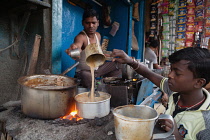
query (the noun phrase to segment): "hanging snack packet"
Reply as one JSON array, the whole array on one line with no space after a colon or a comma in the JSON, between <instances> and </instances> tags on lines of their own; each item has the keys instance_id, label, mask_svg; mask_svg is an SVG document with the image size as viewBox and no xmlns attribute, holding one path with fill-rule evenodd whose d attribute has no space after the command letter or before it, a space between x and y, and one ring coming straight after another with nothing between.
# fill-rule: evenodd
<instances>
[{"instance_id":1,"label":"hanging snack packet","mask_svg":"<svg viewBox=\"0 0 210 140\"><path fill-rule=\"evenodd\" d=\"M151 21L156 21L157 19L157 18L156 14L152 14L151 17Z\"/></svg>"},{"instance_id":2,"label":"hanging snack packet","mask_svg":"<svg viewBox=\"0 0 210 140\"><path fill-rule=\"evenodd\" d=\"M210 7L207 7L205 11L205 17L209 17L210 15Z\"/></svg>"},{"instance_id":3,"label":"hanging snack packet","mask_svg":"<svg viewBox=\"0 0 210 140\"><path fill-rule=\"evenodd\" d=\"M179 3L179 8L184 7L186 7L186 3L187 5L186 1L182 0L180 0Z\"/></svg>"},{"instance_id":4,"label":"hanging snack packet","mask_svg":"<svg viewBox=\"0 0 210 140\"><path fill-rule=\"evenodd\" d=\"M178 39L176 40L177 46L178 47L184 47L185 45L185 41L182 39Z\"/></svg>"},{"instance_id":5,"label":"hanging snack packet","mask_svg":"<svg viewBox=\"0 0 210 140\"><path fill-rule=\"evenodd\" d=\"M178 32L184 32L186 29L186 24L178 24Z\"/></svg>"},{"instance_id":6,"label":"hanging snack packet","mask_svg":"<svg viewBox=\"0 0 210 140\"><path fill-rule=\"evenodd\" d=\"M157 4L153 4L152 6L151 4L151 12L149 12L153 14L157 13Z\"/></svg>"},{"instance_id":7,"label":"hanging snack packet","mask_svg":"<svg viewBox=\"0 0 210 140\"><path fill-rule=\"evenodd\" d=\"M193 40L188 40L190 39L186 40L185 45L187 47L193 47Z\"/></svg>"},{"instance_id":8,"label":"hanging snack packet","mask_svg":"<svg viewBox=\"0 0 210 140\"><path fill-rule=\"evenodd\" d=\"M205 27L205 37L209 37L210 35L210 27Z\"/></svg>"},{"instance_id":9,"label":"hanging snack packet","mask_svg":"<svg viewBox=\"0 0 210 140\"><path fill-rule=\"evenodd\" d=\"M177 38L180 39L185 39L185 32L177 32Z\"/></svg>"},{"instance_id":10,"label":"hanging snack packet","mask_svg":"<svg viewBox=\"0 0 210 140\"><path fill-rule=\"evenodd\" d=\"M194 32L194 26L195 28L194 23L190 23L192 24L188 23L186 26L187 26L186 29L186 31L189 31Z\"/></svg>"},{"instance_id":11,"label":"hanging snack packet","mask_svg":"<svg viewBox=\"0 0 210 140\"><path fill-rule=\"evenodd\" d=\"M207 17L205 23L206 26L210 26L210 17Z\"/></svg>"},{"instance_id":12,"label":"hanging snack packet","mask_svg":"<svg viewBox=\"0 0 210 140\"><path fill-rule=\"evenodd\" d=\"M206 7L209 7L210 5L210 0L206 0Z\"/></svg>"},{"instance_id":13,"label":"hanging snack packet","mask_svg":"<svg viewBox=\"0 0 210 140\"><path fill-rule=\"evenodd\" d=\"M186 40L193 40L194 38L194 32L186 32Z\"/></svg>"},{"instance_id":14,"label":"hanging snack packet","mask_svg":"<svg viewBox=\"0 0 210 140\"><path fill-rule=\"evenodd\" d=\"M195 8L195 0L187 0L187 7L191 7Z\"/></svg>"},{"instance_id":15,"label":"hanging snack packet","mask_svg":"<svg viewBox=\"0 0 210 140\"><path fill-rule=\"evenodd\" d=\"M184 8L179 8L178 10L178 14L179 16L186 15L187 11L186 7L182 7Z\"/></svg>"},{"instance_id":16,"label":"hanging snack packet","mask_svg":"<svg viewBox=\"0 0 210 140\"><path fill-rule=\"evenodd\" d=\"M186 22L190 23L194 23L195 16L194 15L191 15L187 16L187 21Z\"/></svg>"},{"instance_id":17,"label":"hanging snack packet","mask_svg":"<svg viewBox=\"0 0 210 140\"><path fill-rule=\"evenodd\" d=\"M161 17L163 17L163 21L164 23L168 23L169 21L169 16L166 14L165 14Z\"/></svg>"},{"instance_id":18,"label":"hanging snack packet","mask_svg":"<svg viewBox=\"0 0 210 140\"><path fill-rule=\"evenodd\" d=\"M195 19L196 21L200 21L203 20L204 16L204 9L198 9L200 10L196 10L195 15Z\"/></svg>"},{"instance_id":19,"label":"hanging snack packet","mask_svg":"<svg viewBox=\"0 0 210 140\"><path fill-rule=\"evenodd\" d=\"M206 37L202 38L202 41L201 46L208 46L209 45L209 41L210 37Z\"/></svg>"},{"instance_id":20,"label":"hanging snack packet","mask_svg":"<svg viewBox=\"0 0 210 140\"><path fill-rule=\"evenodd\" d=\"M161 8L162 6L162 10L161 13L164 14L168 14L169 10L168 9L168 3L162 3Z\"/></svg>"},{"instance_id":21,"label":"hanging snack packet","mask_svg":"<svg viewBox=\"0 0 210 140\"><path fill-rule=\"evenodd\" d=\"M188 8L187 9L187 15L194 15L195 14L195 10L194 9L196 8L190 7Z\"/></svg>"},{"instance_id":22,"label":"hanging snack packet","mask_svg":"<svg viewBox=\"0 0 210 140\"><path fill-rule=\"evenodd\" d=\"M163 23L163 31L169 31L169 23Z\"/></svg>"},{"instance_id":23,"label":"hanging snack packet","mask_svg":"<svg viewBox=\"0 0 210 140\"><path fill-rule=\"evenodd\" d=\"M178 16L178 24L182 24L186 22L186 15L182 15L184 16Z\"/></svg>"},{"instance_id":24,"label":"hanging snack packet","mask_svg":"<svg viewBox=\"0 0 210 140\"><path fill-rule=\"evenodd\" d=\"M203 30L203 22L201 21L197 21L199 22L195 22L195 32L202 32Z\"/></svg>"},{"instance_id":25,"label":"hanging snack packet","mask_svg":"<svg viewBox=\"0 0 210 140\"><path fill-rule=\"evenodd\" d=\"M150 29L156 29L156 22L150 22L151 26Z\"/></svg>"},{"instance_id":26,"label":"hanging snack packet","mask_svg":"<svg viewBox=\"0 0 210 140\"><path fill-rule=\"evenodd\" d=\"M196 0L195 4L196 8L196 10L203 9L205 7L205 3L204 2L206 1L202 0Z\"/></svg>"}]
</instances>

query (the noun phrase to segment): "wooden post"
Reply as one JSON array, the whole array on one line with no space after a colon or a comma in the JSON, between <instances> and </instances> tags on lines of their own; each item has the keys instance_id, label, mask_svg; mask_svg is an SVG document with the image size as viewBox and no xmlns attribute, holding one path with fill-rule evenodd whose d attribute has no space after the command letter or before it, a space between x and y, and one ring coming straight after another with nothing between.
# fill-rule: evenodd
<instances>
[{"instance_id":1,"label":"wooden post","mask_svg":"<svg viewBox=\"0 0 210 140\"><path fill-rule=\"evenodd\" d=\"M38 60L38 56L40 44L41 36L36 34L34 43L32 52L29 64L28 71L27 70L27 75L31 75L35 73L37 61Z\"/></svg>"}]
</instances>

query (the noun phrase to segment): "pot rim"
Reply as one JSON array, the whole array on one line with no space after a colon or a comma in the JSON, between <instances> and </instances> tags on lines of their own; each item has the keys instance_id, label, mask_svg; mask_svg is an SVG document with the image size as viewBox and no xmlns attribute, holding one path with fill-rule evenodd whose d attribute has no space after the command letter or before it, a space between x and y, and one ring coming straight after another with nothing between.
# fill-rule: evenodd
<instances>
[{"instance_id":1,"label":"pot rim","mask_svg":"<svg viewBox=\"0 0 210 140\"><path fill-rule=\"evenodd\" d=\"M105 102L108 100L110 100L111 96L111 95L105 92L101 92L104 93L109 96L107 99L101 101L93 102L85 102L77 101L76 97L80 95L81 94L83 94L87 92L83 92L79 94L78 94L74 97L75 101L82 104L96 104L100 103ZM100 92L100 91L99 90L99 92Z\"/></svg>"},{"instance_id":2,"label":"pot rim","mask_svg":"<svg viewBox=\"0 0 210 140\"><path fill-rule=\"evenodd\" d=\"M52 91L52 90L57 91L64 90L72 88L75 88L77 85L76 78L69 77L64 75L60 75L52 74L48 75L40 74L42 75L38 74L34 74L36 75L32 75L24 76L20 77L17 81L21 86L26 87L32 89L40 90L49 91L49 90ZM32 87L25 85L24 84L26 78L32 77L36 77L37 76L44 77L48 77L57 76L62 77L73 80L74 82L74 84L70 86L65 86L62 88L48 88L44 89L46 88Z\"/></svg>"},{"instance_id":3,"label":"pot rim","mask_svg":"<svg viewBox=\"0 0 210 140\"><path fill-rule=\"evenodd\" d=\"M153 110L156 110L146 105L125 105L123 106L119 106L115 108L112 112L114 115L114 116L118 118L126 121L137 122L154 121L157 119L158 119L159 115L157 113L157 116L153 118L149 119L134 118L125 116L115 112L117 111L115 110L121 109L119 108L131 107L135 106L133 107L145 107L149 108Z\"/></svg>"}]
</instances>

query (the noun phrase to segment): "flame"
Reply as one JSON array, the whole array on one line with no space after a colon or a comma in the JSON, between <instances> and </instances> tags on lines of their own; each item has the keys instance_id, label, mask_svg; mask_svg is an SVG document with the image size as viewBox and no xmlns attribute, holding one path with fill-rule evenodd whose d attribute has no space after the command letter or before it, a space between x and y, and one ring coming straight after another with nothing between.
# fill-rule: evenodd
<instances>
[{"instance_id":1,"label":"flame","mask_svg":"<svg viewBox=\"0 0 210 140\"><path fill-rule=\"evenodd\" d=\"M71 112L70 111L69 115L68 115L61 117L61 119L65 119L72 120L75 118L77 122L78 121L84 119L80 117L77 115L77 110L75 110Z\"/></svg>"},{"instance_id":2,"label":"flame","mask_svg":"<svg viewBox=\"0 0 210 140\"><path fill-rule=\"evenodd\" d=\"M139 79L132 79L132 81L137 81Z\"/></svg>"}]
</instances>

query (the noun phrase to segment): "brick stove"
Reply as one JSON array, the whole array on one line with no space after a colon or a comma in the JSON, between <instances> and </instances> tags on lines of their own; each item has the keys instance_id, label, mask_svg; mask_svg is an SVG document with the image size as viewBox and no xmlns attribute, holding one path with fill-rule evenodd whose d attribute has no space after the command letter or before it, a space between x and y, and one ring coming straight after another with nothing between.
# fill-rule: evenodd
<instances>
[{"instance_id":1,"label":"brick stove","mask_svg":"<svg viewBox=\"0 0 210 140\"><path fill-rule=\"evenodd\" d=\"M8 135L6 140L62 140L116 140L114 132L114 125L113 114L111 113L103 118L91 120L83 120L83 122L72 123L67 120L59 120L61 119L53 120L43 120L30 118L24 115L21 111L21 110L20 106L16 107L12 107L5 111L1 112L0 113L0 122L1 130L0 128L1 133L0 133L2 138L0 140L4 140L3 137L3 133Z\"/></svg>"}]
</instances>

